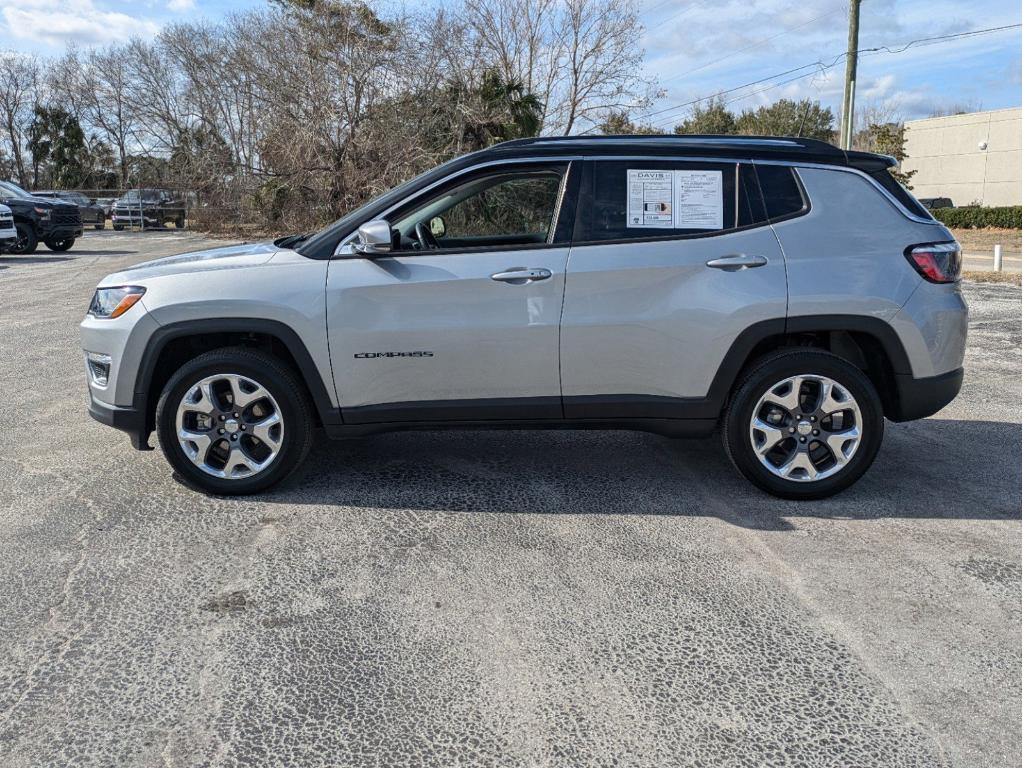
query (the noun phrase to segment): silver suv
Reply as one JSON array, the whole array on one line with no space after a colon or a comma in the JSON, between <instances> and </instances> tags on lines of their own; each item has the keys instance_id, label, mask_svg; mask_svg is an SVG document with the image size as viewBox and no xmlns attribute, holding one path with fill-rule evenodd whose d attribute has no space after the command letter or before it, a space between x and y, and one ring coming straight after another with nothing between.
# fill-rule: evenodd
<instances>
[{"instance_id":1,"label":"silver suv","mask_svg":"<svg viewBox=\"0 0 1022 768\"><path fill-rule=\"evenodd\" d=\"M882 439L885 422L923 418L952 401L961 386L968 313L959 285L961 254L952 236L887 172L895 160L803 139L708 137L542 138L509 142L448 162L374 200L318 233L155 260L103 279L81 327L93 417L129 433L136 448L146 449L153 429L172 467L192 486L218 495L257 492L282 480L303 461L317 427L336 438L409 428L582 428L646 430L673 437L706 435L719 427L726 452L744 477L771 494L795 499L822 498L851 485L871 465Z\"/></svg>"}]
</instances>

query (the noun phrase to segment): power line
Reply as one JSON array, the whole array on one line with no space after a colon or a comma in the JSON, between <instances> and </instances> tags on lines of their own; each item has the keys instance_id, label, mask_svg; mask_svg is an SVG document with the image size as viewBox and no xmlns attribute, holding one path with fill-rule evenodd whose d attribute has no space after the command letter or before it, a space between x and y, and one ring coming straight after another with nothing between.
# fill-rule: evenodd
<instances>
[{"instance_id":1,"label":"power line","mask_svg":"<svg viewBox=\"0 0 1022 768\"><path fill-rule=\"evenodd\" d=\"M803 23L784 30L774 35L754 42L727 55L666 79L662 82L670 82L715 65L784 36L814 23L831 15L846 10L842 5Z\"/></svg>"},{"instance_id":2,"label":"power line","mask_svg":"<svg viewBox=\"0 0 1022 768\"><path fill-rule=\"evenodd\" d=\"M652 13L673 0L661 0L649 8L642 11L642 13Z\"/></svg>"},{"instance_id":3,"label":"power line","mask_svg":"<svg viewBox=\"0 0 1022 768\"><path fill-rule=\"evenodd\" d=\"M641 120L686 108L702 102L732 93L807 69L814 68L813 72L806 72L783 82L775 83L768 87L733 100L737 101L800 79L827 71L847 56L847 52L843 52L828 63L819 60L731 88L722 90L715 93L638 116L636 120ZM961 39L1013 29L1022 28L1022 23L1013 24L959 33L935 36L913 40L899 47L882 46L858 49L858 53L901 53L913 47L923 47ZM654 126L678 117L674 115L654 122Z\"/></svg>"}]
</instances>

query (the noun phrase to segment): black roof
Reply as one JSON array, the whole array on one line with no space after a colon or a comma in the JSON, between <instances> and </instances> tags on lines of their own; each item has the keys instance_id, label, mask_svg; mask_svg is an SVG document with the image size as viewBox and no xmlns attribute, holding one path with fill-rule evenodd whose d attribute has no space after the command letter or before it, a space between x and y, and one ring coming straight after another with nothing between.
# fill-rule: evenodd
<instances>
[{"instance_id":1,"label":"black roof","mask_svg":"<svg viewBox=\"0 0 1022 768\"><path fill-rule=\"evenodd\" d=\"M797 137L701 135L601 135L597 136L548 136L513 140L501 143L477 153L476 157L488 155L513 155L517 157L541 157L566 153L597 156L625 154L630 155L657 155L677 153L695 157L703 156L742 159L773 159L850 166L869 171L896 166L896 160L888 156L856 151L847 152L829 143L816 139Z\"/></svg>"}]
</instances>

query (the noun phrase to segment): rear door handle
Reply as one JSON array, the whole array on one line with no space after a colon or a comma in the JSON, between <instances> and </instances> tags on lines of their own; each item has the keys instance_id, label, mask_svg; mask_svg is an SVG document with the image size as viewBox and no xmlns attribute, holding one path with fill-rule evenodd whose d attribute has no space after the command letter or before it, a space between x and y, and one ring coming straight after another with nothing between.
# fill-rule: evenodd
<instances>
[{"instance_id":1,"label":"rear door handle","mask_svg":"<svg viewBox=\"0 0 1022 768\"><path fill-rule=\"evenodd\" d=\"M553 275L549 269L541 268L513 268L506 271L496 273L491 275L491 279L504 282L519 284L548 279Z\"/></svg>"},{"instance_id":2,"label":"rear door handle","mask_svg":"<svg viewBox=\"0 0 1022 768\"><path fill-rule=\"evenodd\" d=\"M758 267L766 265L769 260L765 257L760 255L744 254L732 254L707 261L706 266L727 271L737 271L743 269Z\"/></svg>"}]
</instances>

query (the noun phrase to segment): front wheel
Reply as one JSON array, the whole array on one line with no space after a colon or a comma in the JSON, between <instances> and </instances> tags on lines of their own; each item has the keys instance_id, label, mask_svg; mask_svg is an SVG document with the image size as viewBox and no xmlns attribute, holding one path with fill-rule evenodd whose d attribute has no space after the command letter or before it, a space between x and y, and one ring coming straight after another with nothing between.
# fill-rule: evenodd
<instances>
[{"instance_id":1,"label":"front wheel","mask_svg":"<svg viewBox=\"0 0 1022 768\"><path fill-rule=\"evenodd\" d=\"M7 246L9 252L13 254L22 255L32 254L36 251L38 244L38 239L33 228L29 225L20 222L16 224L17 237L14 242Z\"/></svg>"},{"instance_id":2,"label":"front wheel","mask_svg":"<svg viewBox=\"0 0 1022 768\"><path fill-rule=\"evenodd\" d=\"M226 348L205 353L186 364L173 375L163 391L157 408L156 423L161 447L170 464L187 484L199 490L220 495L237 495L261 491L281 481L299 466L311 446L313 423L307 394L293 372L277 358L262 351L244 348Z\"/></svg>"},{"instance_id":3,"label":"front wheel","mask_svg":"<svg viewBox=\"0 0 1022 768\"><path fill-rule=\"evenodd\" d=\"M753 484L773 495L790 499L819 499L838 493L856 482L872 464L881 443L884 429L883 405L872 383L861 370L841 358L821 350L780 351L757 364L739 384L726 410L722 433L725 449L737 469Z\"/></svg>"},{"instance_id":4,"label":"front wheel","mask_svg":"<svg viewBox=\"0 0 1022 768\"><path fill-rule=\"evenodd\" d=\"M71 249L76 241L76 238L65 238L61 239L48 239L44 241L47 248L52 251L57 252L65 252Z\"/></svg>"}]
</instances>

